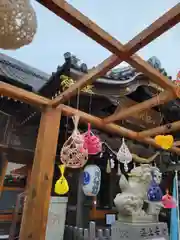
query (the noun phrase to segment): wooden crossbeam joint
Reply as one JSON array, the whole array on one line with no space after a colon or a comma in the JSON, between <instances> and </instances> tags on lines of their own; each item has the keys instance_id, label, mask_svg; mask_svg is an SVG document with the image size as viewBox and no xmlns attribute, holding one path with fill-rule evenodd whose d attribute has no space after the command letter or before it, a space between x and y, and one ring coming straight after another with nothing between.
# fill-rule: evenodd
<instances>
[{"instance_id":1,"label":"wooden crossbeam joint","mask_svg":"<svg viewBox=\"0 0 180 240\"><path fill-rule=\"evenodd\" d=\"M160 146L156 144L153 138L141 136L136 132L125 128L115 124L114 123L104 124L103 120L99 118L86 113L68 106L62 104L62 105L59 106L63 114L67 116L70 116L78 114L80 116L80 120L84 122L88 122L95 126L99 129L103 130L103 131L112 133L117 134L121 136L141 142L151 145L156 148L158 149L162 148ZM173 147L168 151L178 154L176 155L180 155L180 148L174 147Z\"/></svg>"},{"instance_id":2,"label":"wooden crossbeam joint","mask_svg":"<svg viewBox=\"0 0 180 240\"><path fill-rule=\"evenodd\" d=\"M180 16L180 4L178 4L157 20L150 26L146 29L124 46L118 41L85 16L65 1L63 0L52 0L54 1L43 0L41 3L59 16L102 45L115 54L110 57L106 60L100 64L75 84L64 92L63 95L58 96L56 99L52 100L51 104L53 107L57 107L59 103L63 103L76 93L78 90L86 85L91 83L99 77L118 64L124 59L138 70L145 73L150 79L164 88L173 91L176 96L175 85L170 81L168 81L168 78L164 76L146 62L136 55L130 56L157 37L179 22Z\"/></svg>"}]
</instances>

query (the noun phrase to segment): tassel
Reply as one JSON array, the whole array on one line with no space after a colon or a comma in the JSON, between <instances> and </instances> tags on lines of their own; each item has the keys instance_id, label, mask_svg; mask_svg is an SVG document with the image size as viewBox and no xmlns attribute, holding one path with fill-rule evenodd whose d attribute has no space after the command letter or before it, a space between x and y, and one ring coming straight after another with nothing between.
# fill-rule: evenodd
<instances>
[{"instance_id":1,"label":"tassel","mask_svg":"<svg viewBox=\"0 0 180 240\"><path fill-rule=\"evenodd\" d=\"M112 159L110 159L110 164L112 170L115 166L114 160Z\"/></svg>"},{"instance_id":2,"label":"tassel","mask_svg":"<svg viewBox=\"0 0 180 240\"><path fill-rule=\"evenodd\" d=\"M120 176L121 174L120 164L118 162L118 170L117 175Z\"/></svg>"},{"instance_id":3,"label":"tassel","mask_svg":"<svg viewBox=\"0 0 180 240\"><path fill-rule=\"evenodd\" d=\"M106 172L108 173L112 173L111 172L110 160L108 158L107 163Z\"/></svg>"},{"instance_id":4,"label":"tassel","mask_svg":"<svg viewBox=\"0 0 180 240\"><path fill-rule=\"evenodd\" d=\"M128 172L128 165L125 161L124 166L125 173L126 172Z\"/></svg>"},{"instance_id":5,"label":"tassel","mask_svg":"<svg viewBox=\"0 0 180 240\"><path fill-rule=\"evenodd\" d=\"M103 152L100 153L100 158L104 157L103 156Z\"/></svg>"},{"instance_id":6,"label":"tassel","mask_svg":"<svg viewBox=\"0 0 180 240\"><path fill-rule=\"evenodd\" d=\"M133 162L133 168L136 168L136 164L137 163Z\"/></svg>"}]
</instances>

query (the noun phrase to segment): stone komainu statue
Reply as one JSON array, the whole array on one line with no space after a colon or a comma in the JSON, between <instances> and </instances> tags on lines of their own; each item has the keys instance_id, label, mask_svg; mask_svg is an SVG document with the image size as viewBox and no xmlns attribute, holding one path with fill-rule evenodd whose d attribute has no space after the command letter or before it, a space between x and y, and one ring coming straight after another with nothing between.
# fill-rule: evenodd
<instances>
[{"instance_id":1,"label":"stone komainu statue","mask_svg":"<svg viewBox=\"0 0 180 240\"><path fill-rule=\"evenodd\" d=\"M152 166L148 164L144 164L131 170L128 181L124 175L121 176L119 183L122 193L117 194L114 200L114 202L118 212L118 220L125 222L153 222L158 221L158 217L160 210L162 206L161 202L148 202L147 196L147 192L149 187L152 180L152 173L153 171L154 180L158 185L161 181L162 175L158 168ZM148 205L147 211L144 211L143 208L145 201Z\"/></svg>"}]
</instances>

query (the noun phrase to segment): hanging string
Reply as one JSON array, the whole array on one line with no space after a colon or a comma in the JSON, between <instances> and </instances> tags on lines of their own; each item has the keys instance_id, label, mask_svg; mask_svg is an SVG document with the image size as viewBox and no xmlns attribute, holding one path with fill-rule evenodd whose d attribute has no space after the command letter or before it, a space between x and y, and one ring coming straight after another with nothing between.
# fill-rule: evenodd
<instances>
[{"instance_id":1,"label":"hanging string","mask_svg":"<svg viewBox=\"0 0 180 240\"><path fill-rule=\"evenodd\" d=\"M77 100L76 109L79 110L80 98L80 88L78 88L77 95Z\"/></svg>"},{"instance_id":2,"label":"hanging string","mask_svg":"<svg viewBox=\"0 0 180 240\"><path fill-rule=\"evenodd\" d=\"M156 161L155 159L152 163L152 166L156 167ZM150 151L154 152L152 146L150 144L149 149Z\"/></svg>"},{"instance_id":3,"label":"hanging string","mask_svg":"<svg viewBox=\"0 0 180 240\"><path fill-rule=\"evenodd\" d=\"M102 144L106 146L111 152L112 153L116 156L117 154L117 152L113 150L112 149L106 142L102 142Z\"/></svg>"},{"instance_id":4,"label":"hanging string","mask_svg":"<svg viewBox=\"0 0 180 240\"><path fill-rule=\"evenodd\" d=\"M177 209L177 213L178 227L178 237L179 235L179 227L180 223L179 212L179 192L178 191L179 187L178 184L179 186L178 181L178 172L179 171L175 170L175 175L176 189L176 197ZM178 159L178 156L177 157Z\"/></svg>"},{"instance_id":5,"label":"hanging string","mask_svg":"<svg viewBox=\"0 0 180 240\"><path fill-rule=\"evenodd\" d=\"M92 94L90 94L89 107L89 114L91 114L92 106Z\"/></svg>"},{"instance_id":6,"label":"hanging string","mask_svg":"<svg viewBox=\"0 0 180 240\"><path fill-rule=\"evenodd\" d=\"M66 116L66 127L65 138L65 142L68 138L68 132L69 120L69 116ZM70 106L70 98L68 101L68 106Z\"/></svg>"},{"instance_id":7,"label":"hanging string","mask_svg":"<svg viewBox=\"0 0 180 240\"><path fill-rule=\"evenodd\" d=\"M77 115L73 116L72 118L74 125L74 130L77 134L78 130L79 116Z\"/></svg>"}]
</instances>

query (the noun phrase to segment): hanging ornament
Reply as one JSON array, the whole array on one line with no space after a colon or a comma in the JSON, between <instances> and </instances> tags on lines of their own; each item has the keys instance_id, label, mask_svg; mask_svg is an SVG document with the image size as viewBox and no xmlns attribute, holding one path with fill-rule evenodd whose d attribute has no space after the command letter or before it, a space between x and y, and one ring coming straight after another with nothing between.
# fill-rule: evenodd
<instances>
[{"instance_id":1,"label":"hanging ornament","mask_svg":"<svg viewBox=\"0 0 180 240\"><path fill-rule=\"evenodd\" d=\"M151 174L152 176L152 180L148 190L147 193L148 200L153 202L157 202L162 200L162 192L159 186L156 182L155 179L153 171Z\"/></svg>"},{"instance_id":2,"label":"hanging ornament","mask_svg":"<svg viewBox=\"0 0 180 240\"><path fill-rule=\"evenodd\" d=\"M127 173L128 171L128 162L129 164L132 160L132 155L129 150L125 142L124 137L122 140L122 144L117 153L117 157L118 161L124 164L124 169Z\"/></svg>"},{"instance_id":3,"label":"hanging ornament","mask_svg":"<svg viewBox=\"0 0 180 240\"><path fill-rule=\"evenodd\" d=\"M111 158L110 161L110 166L112 170L115 166L115 163L113 158Z\"/></svg>"},{"instance_id":4,"label":"hanging ornament","mask_svg":"<svg viewBox=\"0 0 180 240\"><path fill-rule=\"evenodd\" d=\"M171 148L173 145L174 139L172 135L157 135L155 138L155 143L159 145L161 147L166 150Z\"/></svg>"},{"instance_id":5,"label":"hanging ornament","mask_svg":"<svg viewBox=\"0 0 180 240\"><path fill-rule=\"evenodd\" d=\"M118 163L118 167L117 176L121 176L121 174L120 163Z\"/></svg>"},{"instance_id":6,"label":"hanging ornament","mask_svg":"<svg viewBox=\"0 0 180 240\"><path fill-rule=\"evenodd\" d=\"M136 164L137 163L133 162L133 168L136 168Z\"/></svg>"},{"instance_id":7,"label":"hanging ornament","mask_svg":"<svg viewBox=\"0 0 180 240\"><path fill-rule=\"evenodd\" d=\"M64 165L71 168L80 168L85 165L88 159L88 150L84 148L84 138L82 134L81 135L78 129L79 116L76 116L72 118L74 123L74 129L72 134L67 140L64 144L61 150L61 160Z\"/></svg>"},{"instance_id":8,"label":"hanging ornament","mask_svg":"<svg viewBox=\"0 0 180 240\"><path fill-rule=\"evenodd\" d=\"M107 162L106 171L107 173L111 173L111 169L110 160L108 158Z\"/></svg>"},{"instance_id":9,"label":"hanging ornament","mask_svg":"<svg viewBox=\"0 0 180 240\"><path fill-rule=\"evenodd\" d=\"M35 12L32 6L31 5L30 0L18 0L14 1L4 0L0 0L0 48L7 49L5 50L12 49L17 49L23 46L27 45L31 43L33 39L37 29L37 21Z\"/></svg>"},{"instance_id":10,"label":"hanging ornament","mask_svg":"<svg viewBox=\"0 0 180 240\"><path fill-rule=\"evenodd\" d=\"M170 195L168 190L166 190L166 194L162 197L162 201L164 208L173 209L171 208L176 208L177 204L176 206L176 202L174 198Z\"/></svg>"},{"instance_id":11,"label":"hanging ornament","mask_svg":"<svg viewBox=\"0 0 180 240\"><path fill-rule=\"evenodd\" d=\"M99 157L102 158L103 156L103 152L101 152Z\"/></svg>"},{"instance_id":12,"label":"hanging ornament","mask_svg":"<svg viewBox=\"0 0 180 240\"><path fill-rule=\"evenodd\" d=\"M88 124L88 130L87 132L83 134L84 138L84 148L87 149L88 149L88 154L93 155L95 155L101 152L102 150L102 144L99 138L99 137L94 135L91 130L91 126L89 122Z\"/></svg>"},{"instance_id":13,"label":"hanging ornament","mask_svg":"<svg viewBox=\"0 0 180 240\"><path fill-rule=\"evenodd\" d=\"M61 195L62 195L66 194L69 190L69 186L67 181L65 177L64 178L65 165L59 165L60 173L61 173L61 177L56 182L54 190L56 194Z\"/></svg>"},{"instance_id":14,"label":"hanging ornament","mask_svg":"<svg viewBox=\"0 0 180 240\"><path fill-rule=\"evenodd\" d=\"M86 196L97 196L98 192L99 193L101 181L101 172L100 168L96 165L89 165L85 167L83 173L83 178L82 187L83 191Z\"/></svg>"}]
</instances>

